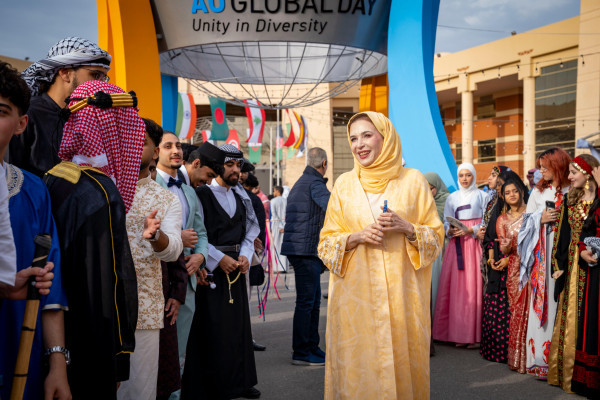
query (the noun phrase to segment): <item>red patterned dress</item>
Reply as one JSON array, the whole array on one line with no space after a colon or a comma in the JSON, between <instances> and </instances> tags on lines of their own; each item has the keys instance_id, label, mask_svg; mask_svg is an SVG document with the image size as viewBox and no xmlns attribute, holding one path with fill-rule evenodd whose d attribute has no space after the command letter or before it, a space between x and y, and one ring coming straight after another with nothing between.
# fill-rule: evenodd
<instances>
[{"instance_id":1,"label":"red patterned dress","mask_svg":"<svg viewBox=\"0 0 600 400\"><path fill-rule=\"evenodd\" d=\"M507 352L509 368L524 374L526 371L526 338L529 310L529 301L530 291L529 284L519 291L520 259L517 250L517 242L518 236L523 220L522 214L515 218L512 217L507 214L503 214L498 218L497 225L498 238L510 238L511 242L511 250L509 254L509 262L507 270L507 279L506 283L510 313L508 352Z\"/></svg>"}]
</instances>

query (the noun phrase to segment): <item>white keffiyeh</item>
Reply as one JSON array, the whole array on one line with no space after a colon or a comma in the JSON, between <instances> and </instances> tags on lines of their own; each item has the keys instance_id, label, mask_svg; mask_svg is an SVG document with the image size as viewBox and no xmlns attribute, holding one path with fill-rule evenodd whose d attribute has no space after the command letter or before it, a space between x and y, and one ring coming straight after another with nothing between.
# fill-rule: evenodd
<instances>
[{"instance_id":1,"label":"white keffiyeh","mask_svg":"<svg viewBox=\"0 0 600 400\"><path fill-rule=\"evenodd\" d=\"M100 66L104 68L110 69L111 56L96 44L88 40L77 37L69 37L60 41L52 47L44 59L38 61L27 68L22 74L23 79L25 80L34 96L39 94L40 86L42 82L52 82L59 69L66 68L71 68L84 65L95 66Z\"/></svg>"}]
</instances>

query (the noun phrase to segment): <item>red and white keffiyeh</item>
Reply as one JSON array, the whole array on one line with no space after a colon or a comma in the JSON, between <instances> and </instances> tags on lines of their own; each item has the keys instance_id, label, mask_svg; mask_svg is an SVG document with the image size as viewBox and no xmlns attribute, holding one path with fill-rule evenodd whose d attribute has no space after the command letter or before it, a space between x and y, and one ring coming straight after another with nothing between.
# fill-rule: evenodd
<instances>
[{"instance_id":1,"label":"red and white keffiyeh","mask_svg":"<svg viewBox=\"0 0 600 400\"><path fill-rule=\"evenodd\" d=\"M89 105L70 116L64 127L63 136L58 156L65 161L71 161L82 166L90 166L100 170L113 179L124 201L127 213L134 198L136 186L138 180L146 129L145 124L139 115L137 107L115 107L104 109ZM120 93L125 93L121 88L106 82L93 80L85 82L77 87L71 95L71 99L81 99L89 97L99 91L109 94ZM72 100L69 107L78 101Z\"/></svg>"}]
</instances>

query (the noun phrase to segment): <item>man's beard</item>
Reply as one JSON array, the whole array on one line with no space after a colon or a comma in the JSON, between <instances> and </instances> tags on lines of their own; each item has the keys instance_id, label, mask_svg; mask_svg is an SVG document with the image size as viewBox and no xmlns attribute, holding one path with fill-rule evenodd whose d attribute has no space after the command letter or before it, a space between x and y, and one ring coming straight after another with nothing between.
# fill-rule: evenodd
<instances>
[{"instance_id":1,"label":"man's beard","mask_svg":"<svg viewBox=\"0 0 600 400\"><path fill-rule=\"evenodd\" d=\"M229 186L235 186L238 184L239 180L239 175L235 176L232 173L231 175L225 176L221 176L221 178L225 184L226 184Z\"/></svg>"},{"instance_id":2,"label":"man's beard","mask_svg":"<svg viewBox=\"0 0 600 400\"><path fill-rule=\"evenodd\" d=\"M70 94L78 87L80 83L79 82L75 73L73 75L73 81L72 81L70 90L71 90Z\"/></svg>"},{"instance_id":3,"label":"man's beard","mask_svg":"<svg viewBox=\"0 0 600 400\"><path fill-rule=\"evenodd\" d=\"M141 163L140 170L141 171L147 168L148 166L149 168L150 162L146 162L142 161Z\"/></svg>"}]
</instances>

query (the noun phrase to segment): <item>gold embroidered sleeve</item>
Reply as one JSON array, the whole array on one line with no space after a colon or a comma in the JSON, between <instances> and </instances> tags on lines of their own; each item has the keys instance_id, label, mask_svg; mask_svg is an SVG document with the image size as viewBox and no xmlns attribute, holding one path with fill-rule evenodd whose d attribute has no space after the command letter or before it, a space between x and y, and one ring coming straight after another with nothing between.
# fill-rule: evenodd
<instances>
[{"instance_id":1,"label":"gold embroidered sleeve","mask_svg":"<svg viewBox=\"0 0 600 400\"><path fill-rule=\"evenodd\" d=\"M558 265L557 254L558 250L566 246L561 246L561 238L568 241L570 238L564 236L564 231L568 231L564 228L568 228L568 215L567 196L565 198L561 205L559 217L554 237L551 262L552 266L551 269L553 273L566 268L562 268ZM540 230L540 235L546 234L547 224L542 224ZM566 224L567 226L563 226Z\"/></svg>"},{"instance_id":2,"label":"gold embroidered sleeve","mask_svg":"<svg viewBox=\"0 0 600 400\"><path fill-rule=\"evenodd\" d=\"M439 255L442 249L442 245L439 234L431 227L426 225L417 225L413 225L417 239L412 242L405 238L407 250L413 267L417 270L425 266L431 265L433 262Z\"/></svg>"},{"instance_id":3,"label":"gold embroidered sleeve","mask_svg":"<svg viewBox=\"0 0 600 400\"><path fill-rule=\"evenodd\" d=\"M410 242L406 236L405 241L408 254L414 269L417 270L431 265L442 251L444 230L443 225L440 220L430 191L427 186L423 185L418 194L416 204L421 205L417 212L419 223L413 223L413 225L417 240Z\"/></svg>"},{"instance_id":4,"label":"gold embroidered sleeve","mask_svg":"<svg viewBox=\"0 0 600 400\"><path fill-rule=\"evenodd\" d=\"M351 233L344 222L342 209L336 188L334 186L328 205L324 225L320 234L320 240L318 246L318 256L330 271L343 278L348 264L355 252L355 248L349 251L345 250L347 240Z\"/></svg>"}]
</instances>

